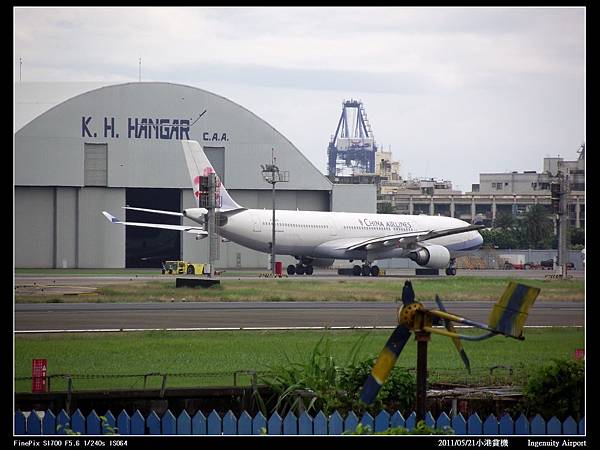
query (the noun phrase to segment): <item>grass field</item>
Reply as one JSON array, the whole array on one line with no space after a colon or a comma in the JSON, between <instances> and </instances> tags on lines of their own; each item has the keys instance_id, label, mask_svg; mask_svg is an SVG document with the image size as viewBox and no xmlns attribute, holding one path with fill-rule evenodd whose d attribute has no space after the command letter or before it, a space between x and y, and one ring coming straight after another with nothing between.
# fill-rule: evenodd
<instances>
[{"instance_id":1,"label":"grass field","mask_svg":"<svg viewBox=\"0 0 600 450\"><path fill-rule=\"evenodd\" d=\"M151 373L187 374L187 376L169 376L167 386L232 385L233 371L244 370L266 371L279 365L288 364L286 357L295 362L305 361L322 336L329 342L332 355L337 363L343 365L352 346L362 336L366 335L359 353L361 359L375 357L384 345L391 331L385 330L367 332L347 331L275 331L253 332L157 332L93 334L19 335L15 338L15 374L16 378L31 376L31 359L36 358L48 358L49 374L73 374L73 389L124 388L143 388L143 376L114 378L123 375ZM470 359L474 375L468 376L450 340L440 336L433 336L429 348L430 382L442 381L467 382L479 384L521 384L529 371L546 363L551 359L572 357L576 349L584 347L584 331L580 328L553 328L549 329L525 329L526 340L522 342L500 336L481 342L463 342ZM413 369L416 364L416 345L412 337L396 365ZM30 379L15 382L15 391L28 391L32 388ZM514 368L513 376L504 368L498 369L493 376L488 375L490 368L498 365ZM54 379L51 390L65 390L64 380ZM161 378L149 377L148 387L160 388Z\"/></svg>"},{"instance_id":2,"label":"grass field","mask_svg":"<svg viewBox=\"0 0 600 450\"><path fill-rule=\"evenodd\" d=\"M404 279L384 280L329 280L303 281L286 279L236 280L223 279L221 284L207 289L197 288L175 288L175 280L145 281L133 281L110 285L101 285L93 294L75 295L67 295L37 292L22 294L17 290L15 297L16 303L33 302L125 302L204 301L399 301ZM585 294L584 280L521 280L515 278L465 277L458 276L435 279L412 279L418 301L434 300L436 293L443 299L456 300L498 300L509 281L516 281L542 289L537 301L552 300L583 301Z\"/></svg>"}]
</instances>

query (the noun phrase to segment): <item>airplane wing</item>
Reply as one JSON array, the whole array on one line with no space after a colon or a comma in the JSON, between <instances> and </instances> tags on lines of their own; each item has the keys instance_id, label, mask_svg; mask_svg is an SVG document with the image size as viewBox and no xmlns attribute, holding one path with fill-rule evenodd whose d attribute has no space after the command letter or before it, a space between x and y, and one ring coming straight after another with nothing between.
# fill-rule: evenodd
<instances>
[{"instance_id":1,"label":"airplane wing","mask_svg":"<svg viewBox=\"0 0 600 450\"><path fill-rule=\"evenodd\" d=\"M387 247L401 247L406 248L421 242L445 236L477 230L486 227L483 225L472 225L464 227L447 229L443 230L434 230L415 232L410 232L384 236L379 237L366 240L358 240L354 243L347 244L346 249L351 250L363 249L370 250Z\"/></svg>"},{"instance_id":2,"label":"airplane wing","mask_svg":"<svg viewBox=\"0 0 600 450\"><path fill-rule=\"evenodd\" d=\"M153 228L169 229L171 230L184 231L192 234L199 235L208 235L207 231L200 227L180 225L158 224L151 223L129 222L124 222L113 216L104 210L102 213L111 223L120 224L128 226L135 226Z\"/></svg>"},{"instance_id":3,"label":"airplane wing","mask_svg":"<svg viewBox=\"0 0 600 450\"><path fill-rule=\"evenodd\" d=\"M184 217L183 213L179 212L168 211L162 210L158 210L134 207L124 206L123 209L133 210L138 211L168 215L179 216Z\"/></svg>"}]
</instances>

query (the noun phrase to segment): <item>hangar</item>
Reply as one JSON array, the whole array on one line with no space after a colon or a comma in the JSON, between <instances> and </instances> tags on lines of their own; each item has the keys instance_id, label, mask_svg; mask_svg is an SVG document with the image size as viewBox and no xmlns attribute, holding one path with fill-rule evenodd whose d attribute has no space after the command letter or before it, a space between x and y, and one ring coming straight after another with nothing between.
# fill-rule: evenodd
<instances>
[{"instance_id":1,"label":"hangar","mask_svg":"<svg viewBox=\"0 0 600 450\"><path fill-rule=\"evenodd\" d=\"M238 203L251 208L271 208L271 189L262 177L260 165L270 161L273 148L280 168L290 171L290 181L277 186L277 209L376 212L376 191L374 185L337 185L332 183L287 139L264 120L243 107L221 96L195 87L163 82L136 82L101 87L69 98L40 113L14 132L14 239L15 267L60 268L94 268L157 267L166 259L182 259L201 262L207 259L207 243L181 233L147 228L111 226L100 213L103 209L125 217L124 205L176 211L195 206L180 139L198 140L231 194ZM230 242L222 244L217 266L230 268L267 267L269 255L259 253ZM126 219L132 221L179 223L180 218L144 213L127 210ZM17 99L14 110L17 117L22 104Z\"/></svg>"}]
</instances>

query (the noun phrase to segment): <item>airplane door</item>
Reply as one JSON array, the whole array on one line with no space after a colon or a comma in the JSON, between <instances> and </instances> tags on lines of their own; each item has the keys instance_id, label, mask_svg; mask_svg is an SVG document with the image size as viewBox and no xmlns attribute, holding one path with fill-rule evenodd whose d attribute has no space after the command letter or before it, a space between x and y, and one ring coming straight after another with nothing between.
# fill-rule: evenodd
<instances>
[{"instance_id":1,"label":"airplane door","mask_svg":"<svg viewBox=\"0 0 600 450\"><path fill-rule=\"evenodd\" d=\"M253 232L261 232L261 223L260 219L258 215L252 215L253 228Z\"/></svg>"}]
</instances>

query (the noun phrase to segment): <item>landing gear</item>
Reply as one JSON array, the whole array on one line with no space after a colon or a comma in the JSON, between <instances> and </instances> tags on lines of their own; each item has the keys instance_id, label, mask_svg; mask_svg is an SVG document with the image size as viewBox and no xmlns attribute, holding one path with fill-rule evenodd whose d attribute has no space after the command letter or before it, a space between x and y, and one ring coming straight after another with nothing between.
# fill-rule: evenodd
<instances>
[{"instance_id":1,"label":"landing gear","mask_svg":"<svg viewBox=\"0 0 600 450\"><path fill-rule=\"evenodd\" d=\"M353 266L353 272L352 272L354 276L375 276L373 277L379 276L380 271L379 267L375 265L371 266L370 264L363 264L362 266L356 265Z\"/></svg>"},{"instance_id":2,"label":"landing gear","mask_svg":"<svg viewBox=\"0 0 600 450\"><path fill-rule=\"evenodd\" d=\"M311 263L313 261L303 258L302 258L300 262L295 265L289 265L287 268L287 275L313 275L314 269Z\"/></svg>"},{"instance_id":3,"label":"landing gear","mask_svg":"<svg viewBox=\"0 0 600 450\"><path fill-rule=\"evenodd\" d=\"M451 276L455 276L456 274L456 258L451 258L450 261L449 266L445 271L446 275Z\"/></svg>"}]
</instances>

